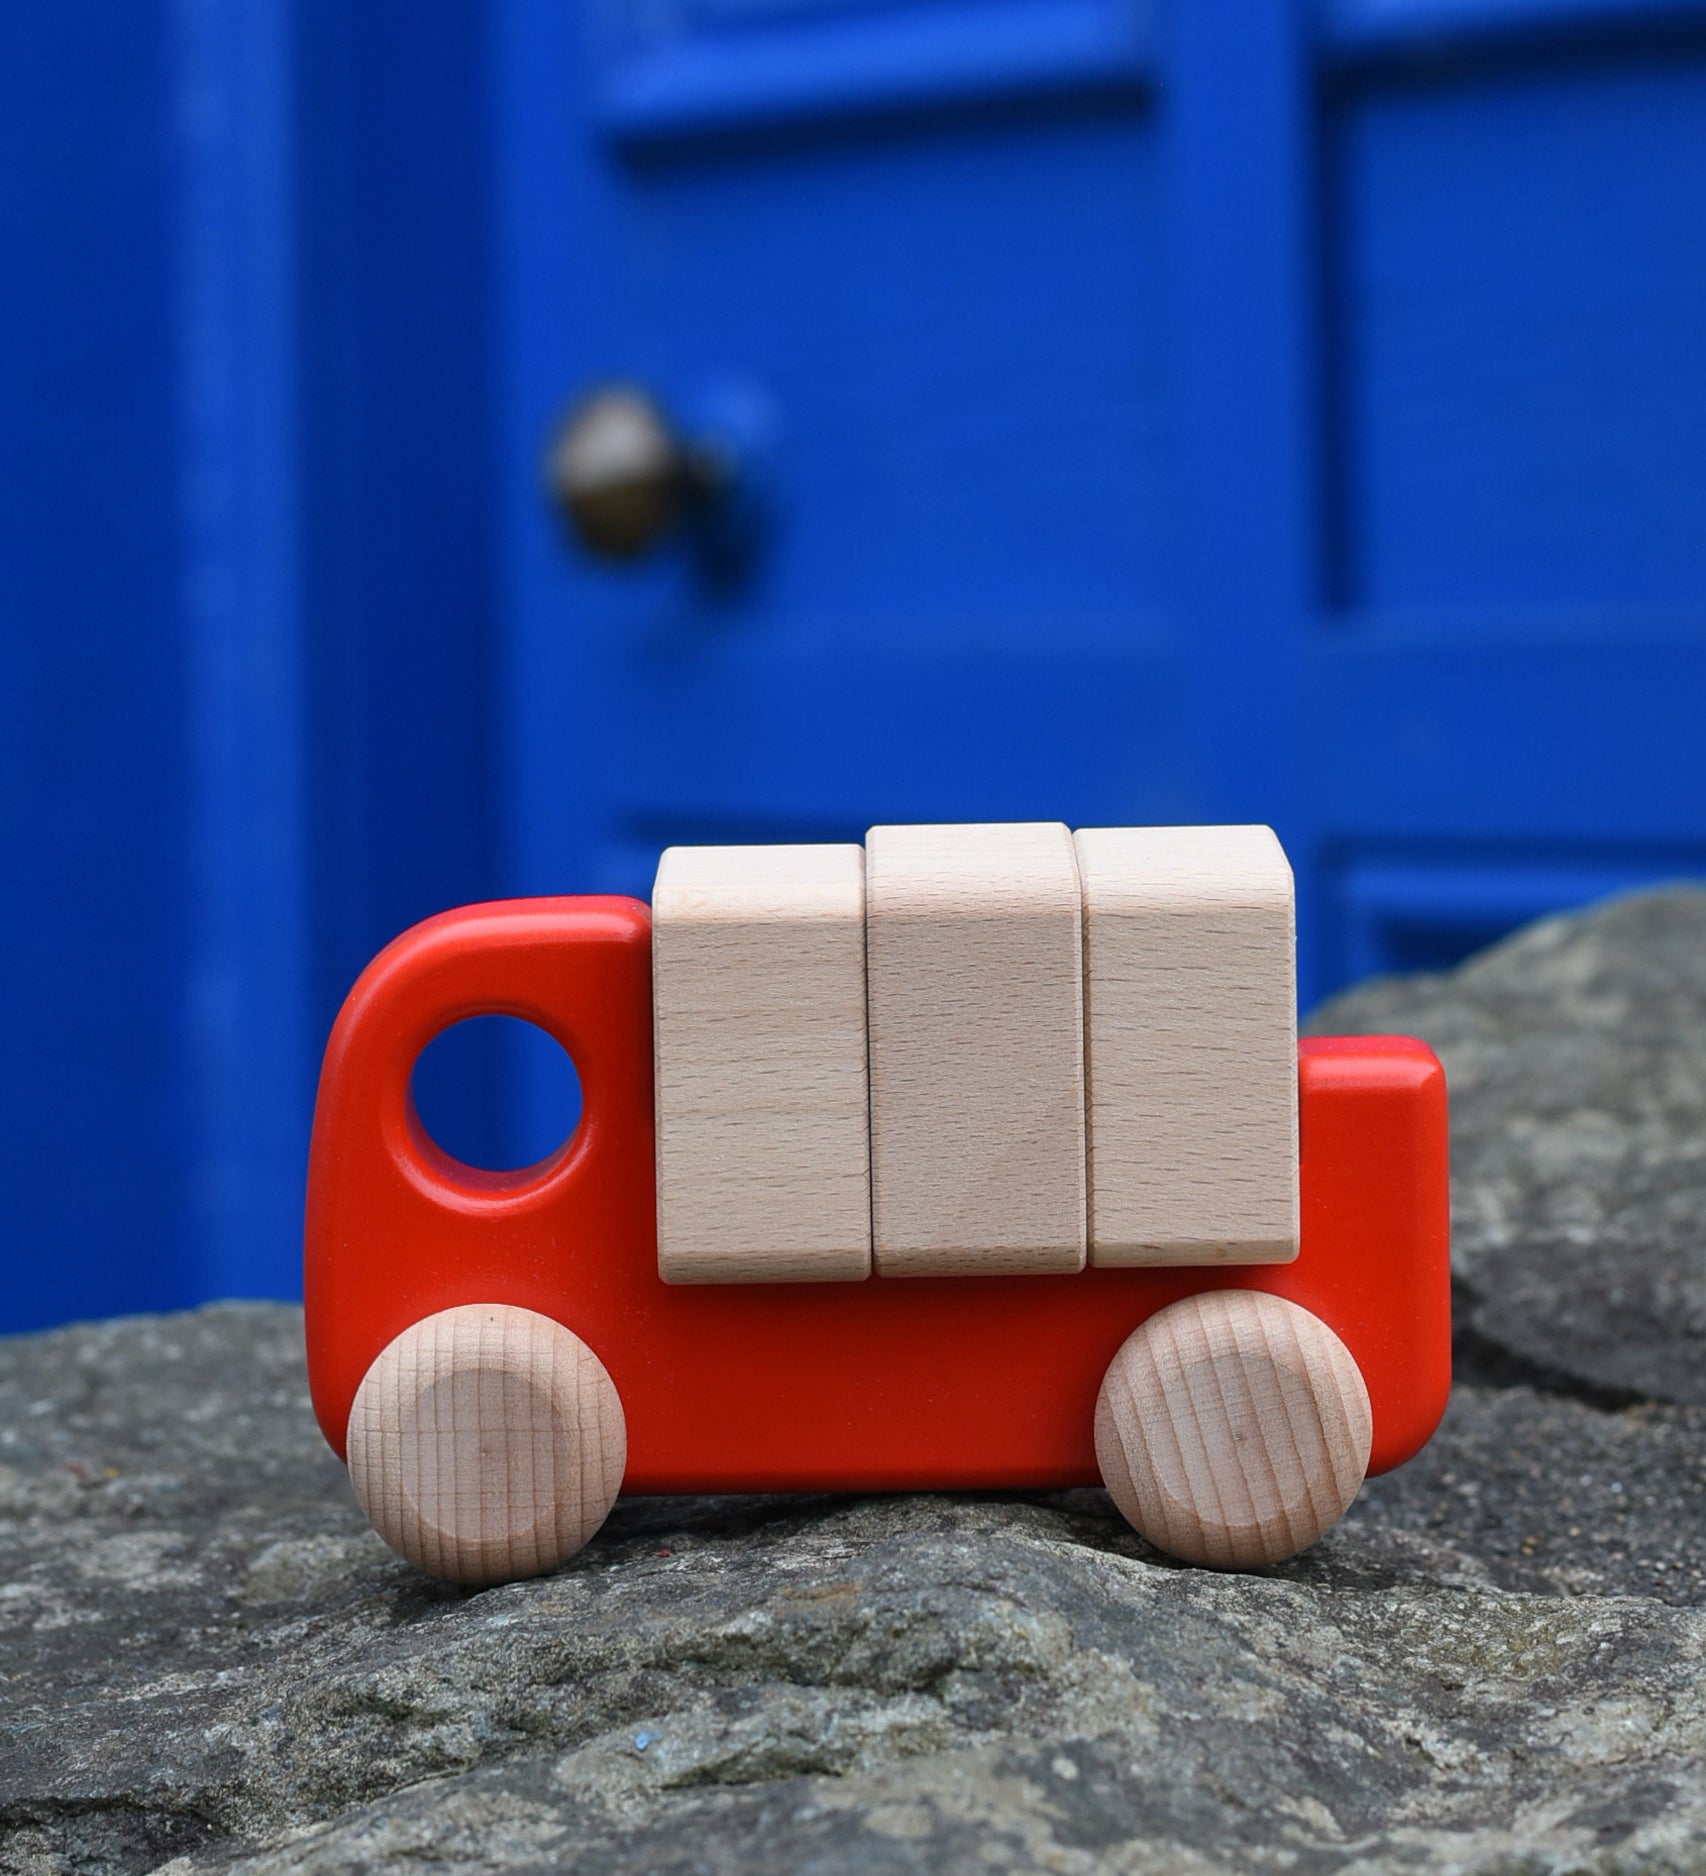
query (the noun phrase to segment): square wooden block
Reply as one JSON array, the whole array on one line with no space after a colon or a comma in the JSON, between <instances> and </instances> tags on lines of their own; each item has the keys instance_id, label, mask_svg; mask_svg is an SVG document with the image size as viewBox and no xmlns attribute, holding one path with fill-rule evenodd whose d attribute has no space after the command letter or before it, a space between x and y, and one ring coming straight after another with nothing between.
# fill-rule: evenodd
<instances>
[{"instance_id":1,"label":"square wooden block","mask_svg":"<svg viewBox=\"0 0 1706 1876\"><path fill-rule=\"evenodd\" d=\"M653 895L653 940L659 1269L666 1283L739 1283L860 1279L871 1274L871 1245L867 1086L864 855L857 845L671 848L662 855Z\"/></svg>"},{"instance_id":2,"label":"square wooden block","mask_svg":"<svg viewBox=\"0 0 1706 1876\"><path fill-rule=\"evenodd\" d=\"M879 1276L1076 1271L1085 1263L1084 1095L1080 896L1072 837L1060 823L874 827L867 836L867 906L874 1255Z\"/></svg>"},{"instance_id":3,"label":"square wooden block","mask_svg":"<svg viewBox=\"0 0 1706 1876\"><path fill-rule=\"evenodd\" d=\"M1075 839L1084 894L1091 1263L1101 1265L1288 1262L1299 1249L1294 893L1292 872L1274 832L1261 826L1083 829Z\"/></svg>"}]
</instances>

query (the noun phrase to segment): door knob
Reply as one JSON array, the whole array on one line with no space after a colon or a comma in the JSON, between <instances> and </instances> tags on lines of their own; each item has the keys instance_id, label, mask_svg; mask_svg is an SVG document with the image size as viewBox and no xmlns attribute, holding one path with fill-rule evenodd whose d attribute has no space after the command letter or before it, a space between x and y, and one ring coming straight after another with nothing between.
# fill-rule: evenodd
<instances>
[{"instance_id":1,"label":"door knob","mask_svg":"<svg viewBox=\"0 0 1706 1876\"><path fill-rule=\"evenodd\" d=\"M551 443L546 462L546 482L561 517L586 549L604 559L628 561L640 558L693 512L706 510L727 491L735 475L732 457L713 443L682 439L652 396L634 386L614 384L595 389L568 414Z\"/></svg>"}]
</instances>

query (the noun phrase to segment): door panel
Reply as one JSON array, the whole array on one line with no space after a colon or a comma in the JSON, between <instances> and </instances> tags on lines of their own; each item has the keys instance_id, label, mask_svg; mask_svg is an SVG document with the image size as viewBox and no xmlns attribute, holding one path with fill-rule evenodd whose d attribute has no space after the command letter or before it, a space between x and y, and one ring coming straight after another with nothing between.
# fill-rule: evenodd
<instances>
[{"instance_id":1,"label":"door panel","mask_svg":"<svg viewBox=\"0 0 1706 1876\"><path fill-rule=\"evenodd\" d=\"M1660 40L1642 12L1595 1L1266 7L1216 0L1156 15L1086 0L713 1L585 16L552 0L508 0L504 284L512 876L521 890L645 889L666 841L853 838L874 820L1056 816L1077 823L1263 818L1277 825L1297 867L1305 999L1356 971L1449 957L1568 896L1706 868L1706 769L1697 756L1706 667L1706 45L1706 6L1668 8ZM579 389L618 378L650 387L685 420L740 415L767 529L740 578L675 549L625 573L594 564L564 542L539 501L536 465L554 420Z\"/></svg>"},{"instance_id":2,"label":"door panel","mask_svg":"<svg viewBox=\"0 0 1706 1876\"><path fill-rule=\"evenodd\" d=\"M1346 443L1339 488L1349 511L1343 602L1360 607L1678 604L1706 594L1706 350L1699 341L1706 300L1706 63L1673 54L1535 69L1458 72L1417 86L1372 85L1336 113L1330 144L1339 257L1335 307Z\"/></svg>"},{"instance_id":3,"label":"door panel","mask_svg":"<svg viewBox=\"0 0 1706 1876\"><path fill-rule=\"evenodd\" d=\"M515 454L538 453L555 412L597 379L643 384L685 423L740 412L761 522L750 566L733 580L680 548L637 570L611 570L536 534L517 588L523 724L520 872L531 887L564 880L647 893L658 848L672 839L855 838L876 818L1120 817L1134 795L1193 811L1173 638L1163 625L1168 527L1157 140L1123 40L1083 44L1070 106L1051 98L1063 68L1034 34L1035 70L1013 62L992 107L969 112L936 58L943 42L969 48L956 7L854 8L834 28L886 46L891 83L784 120L734 87L707 141L702 53L729 21L696 9L657 43L608 51L558 38L590 104L545 190L598 258L592 281L546 258L563 287L530 339ZM811 96L823 10L763 7L744 42L756 67L791 43L792 82ZM686 119L656 103L688 71L700 89ZM523 281L539 282L541 255L527 251Z\"/></svg>"},{"instance_id":4,"label":"door panel","mask_svg":"<svg viewBox=\"0 0 1706 1876\"><path fill-rule=\"evenodd\" d=\"M603 18L594 115L606 137L630 149L786 126L814 126L896 113L1133 96L1148 88L1154 52L1154 8L1144 0L678 0L674 5L642 6L616 0Z\"/></svg>"},{"instance_id":5,"label":"door panel","mask_svg":"<svg viewBox=\"0 0 1706 1876\"><path fill-rule=\"evenodd\" d=\"M1492 10L1473 9L1425 67L1391 40L1339 72L1324 109L1324 322L1333 446L1325 603L1305 649L1304 719L1334 730L1311 741L1305 784L1324 868L1315 972L1325 984L1381 970L1443 966L1533 916L1654 880L1706 873L1706 764L1698 754L1706 678L1706 357L1696 339L1706 317L1706 57L1685 29L1656 43L1615 8L1592 9L1595 39L1569 35L1557 10L1537 6L1506 42L1482 37ZM1339 51L1367 51L1353 30Z\"/></svg>"},{"instance_id":6,"label":"door panel","mask_svg":"<svg viewBox=\"0 0 1706 1876\"><path fill-rule=\"evenodd\" d=\"M1412 631L1347 630L1338 643L1324 630L1310 660L1305 715L1332 730L1312 743L1311 792L1325 826L1341 838L1368 840L1390 835L1467 840L1698 842L1706 825L1706 761L1701 760L1702 647L1693 635L1640 638L1611 629L1574 639L1569 624L1539 620L1523 635L1483 616L1461 631L1422 623Z\"/></svg>"},{"instance_id":7,"label":"door panel","mask_svg":"<svg viewBox=\"0 0 1706 1876\"><path fill-rule=\"evenodd\" d=\"M778 651L688 659L675 671L631 670L611 693L623 718L637 722L632 782L624 794L624 825L653 839L734 839L745 826L758 838L862 838L865 826L886 818L1060 818L1102 801L1112 806L1136 793L1189 807L1192 784L1175 731L1176 676L1164 648L1113 645L1039 631L1030 645L984 640L968 651L940 641L915 648L898 640L855 651L806 642Z\"/></svg>"}]
</instances>

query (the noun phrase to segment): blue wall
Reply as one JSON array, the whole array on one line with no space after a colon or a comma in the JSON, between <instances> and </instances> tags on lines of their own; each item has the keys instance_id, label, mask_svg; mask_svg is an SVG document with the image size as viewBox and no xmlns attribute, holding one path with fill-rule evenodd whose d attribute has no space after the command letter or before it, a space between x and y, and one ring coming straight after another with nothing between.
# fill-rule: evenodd
<instances>
[{"instance_id":1,"label":"blue wall","mask_svg":"<svg viewBox=\"0 0 1706 1876\"><path fill-rule=\"evenodd\" d=\"M68 1266L102 1270L102 1302L118 1309L195 1293L182 1242L191 1100L187 1086L185 958L192 943L188 832L194 821L182 623L183 586L174 358L180 345L170 71L162 8L119 5L100 30L70 9L13 7L0 16L0 573L6 680L0 687L0 1036L4 1037L6 1311L15 1321L45 1320L76 1301L62 1281Z\"/></svg>"},{"instance_id":2,"label":"blue wall","mask_svg":"<svg viewBox=\"0 0 1706 1876\"><path fill-rule=\"evenodd\" d=\"M30 4L0 11L0 613L8 679L0 689L0 1106L0 1202L6 1222L0 1327L193 1302L211 1294L297 1294L302 1173L318 1050L348 982L378 945L427 911L489 892L493 881L487 395L484 55L477 6L223 0L109 0L99 8ZM491 1060L474 1054L443 1093L469 1139L492 1127Z\"/></svg>"},{"instance_id":3,"label":"blue wall","mask_svg":"<svg viewBox=\"0 0 1706 1876\"><path fill-rule=\"evenodd\" d=\"M572 0L39 0L0 9L0 923L0 1328L297 1287L302 1169L319 1047L350 979L389 936L434 909L528 883L603 883L549 864L578 791L517 750L531 735L585 766L563 724L594 639L634 656L621 619L664 588L571 566L537 506L537 444L551 409L631 340L632 308L565 231L570 139L639 232L629 258L655 300L647 342L665 363L704 342L707 306L740 344L807 367L838 318L885 372L919 330L884 269L919 270L962 397L1005 308L1112 330L1104 351L1054 358L1031 401L1108 443L1115 473L1039 484L973 426L952 474L918 481L871 422L863 533L840 485L799 519L778 578L838 526L849 534L840 600L875 613L1025 602L1043 616L1073 584L1184 594L1180 697L1151 686L1154 733L1131 747L1134 801L1216 741L1223 799L1243 803L1283 768L1312 818L1305 969L1318 987L1377 968L1441 964L1538 911L1702 862L1706 769L1690 756L1706 671L1706 7L1693 0L1370 0L1171 9L977 0L582 10ZM788 67L735 58L743 33L895 45L977 82L913 140L973 206L1005 112L1046 131L1021 169L1041 246L941 248L920 219L846 263L868 303L806 268L756 306L730 249L774 240L779 189L809 236L844 169L848 236L884 225L868 193L906 170L843 92L894 78L829 60L797 151L766 142ZM472 1157L508 1136L507 1083L490 1041L436 1063L433 1113ZM583 123L559 69L511 69L609 13L662 35L648 55L616 62ZM704 807L706 762L670 726L650 666L629 718L667 744L640 780L673 814ZM925 519L945 482L1031 554L1001 560ZM611 878L641 879L666 819L607 803ZM1012 12L1060 55L1043 74L964 34ZM821 770L824 739L798 697L835 676L822 659L770 700ZM761 148L774 160L754 217L723 231L711 211ZM719 599L726 670L765 647ZM827 401L861 432L849 381L814 378L793 399ZM1108 641L1118 671L1144 650L1121 611ZM727 91L758 128L747 132L703 112ZM913 425L901 368L881 422ZM1081 543L1068 569L1033 550L1041 537ZM694 678L678 720L706 716ZM667 284L697 261L702 294ZM514 275L538 289L524 322Z\"/></svg>"}]
</instances>

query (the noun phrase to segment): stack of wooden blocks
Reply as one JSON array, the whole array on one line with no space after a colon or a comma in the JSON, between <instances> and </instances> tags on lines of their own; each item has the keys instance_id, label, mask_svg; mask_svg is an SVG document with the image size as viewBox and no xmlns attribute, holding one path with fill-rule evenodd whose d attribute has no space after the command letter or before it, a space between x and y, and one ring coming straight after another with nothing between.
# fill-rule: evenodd
<instances>
[{"instance_id":1,"label":"stack of wooden blocks","mask_svg":"<svg viewBox=\"0 0 1706 1876\"><path fill-rule=\"evenodd\" d=\"M864 845L674 848L663 855L653 896L660 1275L669 1283L852 1282L869 1277L1068 1273L1092 1266L1285 1262L1298 1254L1297 1077L1292 874L1272 830L1245 826L1070 830L1058 823L874 827Z\"/></svg>"}]
</instances>

